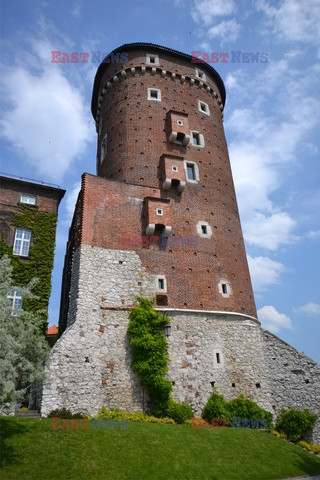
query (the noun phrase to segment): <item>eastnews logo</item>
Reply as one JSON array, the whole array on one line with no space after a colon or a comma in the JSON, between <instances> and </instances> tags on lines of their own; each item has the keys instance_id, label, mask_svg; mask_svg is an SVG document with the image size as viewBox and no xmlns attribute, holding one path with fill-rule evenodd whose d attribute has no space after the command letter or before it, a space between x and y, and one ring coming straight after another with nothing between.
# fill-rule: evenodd
<instances>
[{"instance_id":1,"label":"eastnews logo","mask_svg":"<svg viewBox=\"0 0 320 480\"><path fill-rule=\"evenodd\" d=\"M216 429L220 428L225 429L230 427L233 428L258 429L268 429L268 419L243 419L240 417L233 417L229 420L230 419L212 419L210 424L208 420L198 417L192 418L192 422L191 429Z\"/></svg>"},{"instance_id":2,"label":"eastnews logo","mask_svg":"<svg viewBox=\"0 0 320 480\"><path fill-rule=\"evenodd\" d=\"M196 51L192 51L191 54L192 56L191 63L230 63L268 63L268 53L264 52L255 52L257 53L249 52L234 51L228 52L213 52L210 54L206 52Z\"/></svg>"},{"instance_id":3,"label":"eastnews logo","mask_svg":"<svg viewBox=\"0 0 320 480\"><path fill-rule=\"evenodd\" d=\"M52 422L51 429L61 430L68 429L83 429L87 430L89 427L89 423L91 420L91 429L128 429L128 420L124 419L123 420L115 419L96 418L92 417L91 419L63 419L59 417L53 417Z\"/></svg>"},{"instance_id":4,"label":"eastnews logo","mask_svg":"<svg viewBox=\"0 0 320 480\"><path fill-rule=\"evenodd\" d=\"M72 53L57 51L51 51L51 63L89 63L89 58L91 58L91 63L124 63L128 62L128 52L121 52L108 54L100 51L92 51L91 53L85 52L72 52Z\"/></svg>"}]
</instances>

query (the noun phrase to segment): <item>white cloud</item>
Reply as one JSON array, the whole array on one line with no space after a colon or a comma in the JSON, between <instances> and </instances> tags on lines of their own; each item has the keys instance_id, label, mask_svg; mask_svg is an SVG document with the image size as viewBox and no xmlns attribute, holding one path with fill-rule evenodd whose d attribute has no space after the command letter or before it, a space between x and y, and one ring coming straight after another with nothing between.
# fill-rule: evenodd
<instances>
[{"instance_id":1,"label":"white cloud","mask_svg":"<svg viewBox=\"0 0 320 480\"><path fill-rule=\"evenodd\" d=\"M256 257L252 257L248 254L248 261L254 292L266 290L269 286L273 286L280 283L280 275L286 270L285 266L281 263L273 260L267 257L260 256Z\"/></svg>"},{"instance_id":2,"label":"white cloud","mask_svg":"<svg viewBox=\"0 0 320 480\"><path fill-rule=\"evenodd\" d=\"M264 306L258 310L258 318L262 324L263 327L275 333L280 331L280 329L292 329L292 325L291 320L287 315L280 313L272 306Z\"/></svg>"},{"instance_id":3,"label":"white cloud","mask_svg":"<svg viewBox=\"0 0 320 480\"><path fill-rule=\"evenodd\" d=\"M316 315L320 314L320 305L315 303L308 303L300 307L294 309L294 311L299 312L310 314L314 314Z\"/></svg>"},{"instance_id":4,"label":"white cloud","mask_svg":"<svg viewBox=\"0 0 320 480\"><path fill-rule=\"evenodd\" d=\"M220 46L228 42L233 42L239 38L242 27L234 18L230 20L223 20L218 24L210 27L207 34L210 38L216 38L220 39Z\"/></svg>"},{"instance_id":5,"label":"white cloud","mask_svg":"<svg viewBox=\"0 0 320 480\"><path fill-rule=\"evenodd\" d=\"M81 181L77 181L79 182L74 183L73 188L69 190L66 196L65 202L66 206L66 210L68 217L66 220L69 225L74 213L75 204L76 204L79 192L81 188Z\"/></svg>"},{"instance_id":6,"label":"white cloud","mask_svg":"<svg viewBox=\"0 0 320 480\"><path fill-rule=\"evenodd\" d=\"M70 168L74 161L85 153L87 143L94 138L88 106L79 90L64 76L58 64L51 64L51 51L45 43L37 45L34 55L38 60L38 72L29 65L8 68L3 74L3 88L7 101L7 109L1 124L2 136L12 144L20 154L23 161L32 166L40 177L59 182Z\"/></svg>"},{"instance_id":7,"label":"white cloud","mask_svg":"<svg viewBox=\"0 0 320 480\"><path fill-rule=\"evenodd\" d=\"M207 26L213 23L215 17L226 16L232 14L236 10L236 6L234 0L194 0L194 7L192 10L192 17L196 23L203 24Z\"/></svg>"},{"instance_id":8,"label":"white cloud","mask_svg":"<svg viewBox=\"0 0 320 480\"><path fill-rule=\"evenodd\" d=\"M307 233L307 238L314 240L315 239L320 239L320 230L312 230Z\"/></svg>"},{"instance_id":9,"label":"white cloud","mask_svg":"<svg viewBox=\"0 0 320 480\"><path fill-rule=\"evenodd\" d=\"M255 215L246 220L244 227L244 234L246 241L250 244L256 245L267 248L271 250L277 250L279 246L278 245L292 243L294 238L291 233L296 224L296 222L286 213L276 213L269 216L256 212Z\"/></svg>"}]
</instances>

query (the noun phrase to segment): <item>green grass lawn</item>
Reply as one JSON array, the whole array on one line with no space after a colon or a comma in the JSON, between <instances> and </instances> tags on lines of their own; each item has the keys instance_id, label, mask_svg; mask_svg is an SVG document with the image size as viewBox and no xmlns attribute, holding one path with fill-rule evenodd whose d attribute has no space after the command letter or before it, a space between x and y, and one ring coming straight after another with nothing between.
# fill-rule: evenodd
<instances>
[{"instance_id":1,"label":"green grass lawn","mask_svg":"<svg viewBox=\"0 0 320 480\"><path fill-rule=\"evenodd\" d=\"M51 419L22 419L5 417L0 419L0 427L2 435L1 449L2 467L0 474L1 480L17 479L28 480L99 480L109 479L120 480L124 479L137 480L144 479L153 480L270 480L309 474L320 473L320 458L307 452L300 447L261 431L240 429L197 430L185 425L171 425L129 422L127 430L100 430L92 429L90 423L88 430L51 430Z\"/></svg>"}]
</instances>

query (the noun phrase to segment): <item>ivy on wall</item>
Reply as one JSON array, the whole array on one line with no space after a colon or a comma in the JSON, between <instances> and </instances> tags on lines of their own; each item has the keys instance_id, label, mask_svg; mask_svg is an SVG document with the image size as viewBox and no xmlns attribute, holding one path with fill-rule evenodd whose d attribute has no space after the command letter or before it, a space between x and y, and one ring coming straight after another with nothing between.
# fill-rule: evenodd
<instances>
[{"instance_id":1,"label":"ivy on wall","mask_svg":"<svg viewBox=\"0 0 320 480\"><path fill-rule=\"evenodd\" d=\"M11 261L13 268L13 272L12 276L14 284L18 287L27 285L34 278L39 279L32 290L35 298L23 300L23 308L34 313L41 311L41 315L43 318L43 334L47 327L47 311L49 299L51 291L51 275L53 266L57 217L57 213L39 211L38 207L27 205L19 205L19 211L13 214L12 224L18 228L24 228L30 230L32 235L28 257L20 257L13 254L13 245L7 245L4 238L1 238L0 245L0 256L7 254Z\"/></svg>"},{"instance_id":2,"label":"ivy on wall","mask_svg":"<svg viewBox=\"0 0 320 480\"><path fill-rule=\"evenodd\" d=\"M165 325L169 322L168 318L162 316L161 313L154 310L152 301L144 298L138 298L139 305L135 306L129 315L130 321L128 327L128 332L131 349L132 362L131 366L139 375L146 388L149 397L152 414L156 416L161 416L165 414L168 408L170 395L172 389L172 385L170 381L166 379L166 375L169 361L167 341L163 334Z\"/></svg>"}]
</instances>

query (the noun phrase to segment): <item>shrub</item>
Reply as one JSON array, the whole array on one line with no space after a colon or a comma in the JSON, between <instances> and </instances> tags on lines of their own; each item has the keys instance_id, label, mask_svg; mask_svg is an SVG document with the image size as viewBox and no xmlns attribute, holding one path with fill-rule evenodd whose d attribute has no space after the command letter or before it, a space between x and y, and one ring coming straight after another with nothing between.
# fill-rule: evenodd
<instances>
[{"instance_id":1,"label":"shrub","mask_svg":"<svg viewBox=\"0 0 320 480\"><path fill-rule=\"evenodd\" d=\"M202 414L202 418L207 420L211 423L212 419L225 419L230 418L230 416L227 403L222 394L218 394L215 389L213 393L207 402L203 410Z\"/></svg>"},{"instance_id":2,"label":"shrub","mask_svg":"<svg viewBox=\"0 0 320 480\"><path fill-rule=\"evenodd\" d=\"M272 424L273 417L271 413L263 409L253 401L244 397L242 394L238 397L228 402L227 403L227 408L229 412L230 418L235 417L241 417L242 419L246 419L259 420L266 419L269 429Z\"/></svg>"},{"instance_id":3,"label":"shrub","mask_svg":"<svg viewBox=\"0 0 320 480\"><path fill-rule=\"evenodd\" d=\"M300 441L299 440L298 445L314 453L319 455L320 453L320 445L312 444L309 443L305 441Z\"/></svg>"},{"instance_id":4,"label":"shrub","mask_svg":"<svg viewBox=\"0 0 320 480\"><path fill-rule=\"evenodd\" d=\"M61 409L56 409L51 411L48 415L48 418L53 418L53 417L57 418L70 419L81 418L79 419L91 418L87 416L89 415L78 413L72 414L71 411L65 408L59 408Z\"/></svg>"},{"instance_id":5,"label":"shrub","mask_svg":"<svg viewBox=\"0 0 320 480\"><path fill-rule=\"evenodd\" d=\"M138 412L130 413L132 412L123 411L119 409L110 410L106 407L102 407L99 411L95 418L113 419L117 419L121 420L124 419L135 422L159 423L166 424L173 424L175 423L173 419L167 417L159 418L146 414L142 412Z\"/></svg>"},{"instance_id":6,"label":"shrub","mask_svg":"<svg viewBox=\"0 0 320 480\"><path fill-rule=\"evenodd\" d=\"M297 442L302 439L303 435L312 430L315 424L317 418L317 414L311 414L308 410L300 411L293 408L287 409L289 410L283 409L281 410L279 419L276 423L275 427L278 432L285 433L288 439L293 442Z\"/></svg>"},{"instance_id":7,"label":"shrub","mask_svg":"<svg viewBox=\"0 0 320 480\"><path fill-rule=\"evenodd\" d=\"M182 424L194 417L194 413L191 407L188 403L181 403L170 399L167 411L167 415L174 420L177 424Z\"/></svg>"},{"instance_id":8,"label":"shrub","mask_svg":"<svg viewBox=\"0 0 320 480\"><path fill-rule=\"evenodd\" d=\"M272 414L258 406L254 401L246 398L242 395L230 401L226 401L222 395L218 394L215 389L204 408L202 414L202 418L208 420L210 424L213 419L229 419L229 425L230 427L232 422L231 419L235 417L243 419L259 420L266 419L269 427L272 425ZM242 425L241 421L239 425Z\"/></svg>"}]
</instances>

